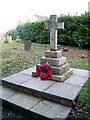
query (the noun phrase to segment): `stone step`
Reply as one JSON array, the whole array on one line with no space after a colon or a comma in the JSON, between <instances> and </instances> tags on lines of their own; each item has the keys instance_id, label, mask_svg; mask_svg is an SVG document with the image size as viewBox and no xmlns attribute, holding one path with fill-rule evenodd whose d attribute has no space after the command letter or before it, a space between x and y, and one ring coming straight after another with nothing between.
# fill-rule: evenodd
<instances>
[{"instance_id":1,"label":"stone step","mask_svg":"<svg viewBox=\"0 0 90 120\"><path fill-rule=\"evenodd\" d=\"M78 94L81 88L81 86L73 85L66 83L62 83L54 81L49 80L45 81L43 81L36 77L32 77L31 75L27 75L20 73L18 73L9 77L5 78L2 79L2 85L15 90L29 94L37 97L42 98L46 100L52 101L57 103L65 105L70 106L74 103L73 102Z\"/></svg>"},{"instance_id":2,"label":"stone step","mask_svg":"<svg viewBox=\"0 0 90 120\"><path fill-rule=\"evenodd\" d=\"M68 78L73 74L73 70L71 69L70 68L67 72L61 75L52 75L50 79L51 80L58 81L59 82L63 82L64 81ZM32 74L33 77L36 77L36 71L33 71Z\"/></svg>"},{"instance_id":3,"label":"stone step","mask_svg":"<svg viewBox=\"0 0 90 120\"><path fill-rule=\"evenodd\" d=\"M10 105L10 102L13 107L14 105L15 110L17 106L19 110L19 107L21 110L21 108L28 111L28 114L31 114L31 112L36 114L37 115L43 116L43 117L52 119L56 118L61 119L61 118L66 119L69 114L71 110L71 107L69 107L56 103L49 101L39 98L23 93L19 92L9 88L3 87L0 86L0 99L4 100L6 104L9 103ZM38 120L38 117L37 118Z\"/></svg>"},{"instance_id":4,"label":"stone step","mask_svg":"<svg viewBox=\"0 0 90 120\"><path fill-rule=\"evenodd\" d=\"M32 72L37 68L33 67L28 69L27 69L18 73L2 79L2 85L6 86L6 87L14 89L18 91L22 92L35 96L42 98L44 98L46 100L52 101L58 103L64 104L70 106L71 106L73 102L77 96L80 90L87 80L88 78L88 70L74 69L73 70L73 75L72 75L66 80L62 83L54 81L49 80L45 81L43 81L36 77L32 77Z\"/></svg>"},{"instance_id":5,"label":"stone step","mask_svg":"<svg viewBox=\"0 0 90 120\"><path fill-rule=\"evenodd\" d=\"M41 61L40 64L44 64L48 62L51 66L59 67L65 64L66 62L66 57L56 58L49 58L41 57Z\"/></svg>"},{"instance_id":6,"label":"stone step","mask_svg":"<svg viewBox=\"0 0 90 120\"><path fill-rule=\"evenodd\" d=\"M69 70L69 64L67 63L65 64L60 67L51 66L52 70L52 74L55 75L61 75ZM38 67L42 65L38 64L36 66L36 71Z\"/></svg>"},{"instance_id":7,"label":"stone step","mask_svg":"<svg viewBox=\"0 0 90 120\"><path fill-rule=\"evenodd\" d=\"M45 57L48 58L58 58L62 57L62 51L58 50L57 51L53 51L47 50L45 53Z\"/></svg>"}]
</instances>

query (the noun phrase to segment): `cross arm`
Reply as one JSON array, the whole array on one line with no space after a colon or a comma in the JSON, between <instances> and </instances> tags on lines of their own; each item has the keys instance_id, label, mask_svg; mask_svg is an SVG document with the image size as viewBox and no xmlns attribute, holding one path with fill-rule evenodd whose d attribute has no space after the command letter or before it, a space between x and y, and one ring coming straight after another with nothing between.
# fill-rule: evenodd
<instances>
[{"instance_id":1,"label":"cross arm","mask_svg":"<svg viewBox=\"0 0 90 120\"><path fill-rule=\"evenodd\" d=\"M44 23L44 29L50 29L50 24L48 23Z\"/></svg>"},{"instance_id":2,"label":"cross arm","mask_svg":"<svg viewBox=\"0 0 90 120\"><path fill-rule=\"evenodd\" d=\"M56 27L58 29L64 29L64 22L59 22L61 23L57 22Z\"/></svg>"}]
</instances>

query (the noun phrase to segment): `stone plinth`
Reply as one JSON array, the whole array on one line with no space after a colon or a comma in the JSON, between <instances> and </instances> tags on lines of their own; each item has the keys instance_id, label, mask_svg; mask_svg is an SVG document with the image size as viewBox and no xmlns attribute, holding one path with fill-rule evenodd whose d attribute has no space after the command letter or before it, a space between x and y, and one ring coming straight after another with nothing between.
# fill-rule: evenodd
<instances>
[{"instance_id":1,"label":"stone plinth","mask_svg":"<svg viewBox=\"0 0 90 120\"><path fill-rule=\"evenodd\" d=\"M61 83L62 82L53 81L49 80L47 81L43 81L36 77L32 77L32 73L35 69L35 67L24 70L18 73L2 79L2 86L0 86L0 99L8 102L6 104L11 103L10 108L13 103L15 110L18 105L18 109L24 108L25 110L29 110L29 112L33 112L45 117L50 118L60 118L60 119L65 117L65 120L68 115L75 100L78 94L82 87L85 83L89 77L88 74L88 70L74 69L73 70L73 75L71 75L68 79ZM67 74L66 71L65 74Z\"/></svg>"},{"instance_id":2,"label":"stone plinth","mask_svg":"<svg viewBox=\"0 0 90 120\"><path fill-rule=\"evenodd\" d=\"M69 70L69 64L67 63L65 64L60 67L51 66L52 70L52 74L57 75L61 75ZM36 66L36 71L38 67L42 65L38 64Z\"/></svg>"},{"instance_id":3,"label":"stone plinth","mask_svg":"<svg viewBox=\"0 0 90 120\"><path fill-rule=\"evenodd\" d=\"M48 58L42 57L41 60L41 64L47 63L47 62L52 66L59 67L65 64L66 62L66 57L56 58L58 59L54 58Z\"/></svg>"},{"instance_id":4,"label":"stone plinth","mask_svg":"<svg viewBox=\"0 0 90 120\"><path fill-rule=\"evenodd\" d=\"M49 50L45 52L45 57L48 58L58 58L62 57L62 51L51 51Z\"/></svg>"},{"instance_id":5,"label":"stone plinth","mask_svg":"<svg viewBox=\"0 0 90 120\"><path fill-rule=\"evenodd\" d=\"M74 70L70 69L68 71L61 75L52 75L50 79L50 80L59 81L57 82L62 82L68 78L73 74L73 71ZM36 71L33 71L32 74L32 76L36 77Z\"/></svg>"},{"instance_id":6,"label":"stone plinth","mask_svg":"<svg viewBox=\"0 0 90 120\"><path fill-rule=\"evenodd\" d=\"M51 80L62 82L72 75L73 74L73 70L71 69L69 69L69 63L67 63L66 59L67 58L62 56L62 51L56 50L58 51L51 51L49 50L45 52L45 57L42 57L39 65L38 63L36 66L36 70L37 70L37 68L43 64L47 63L47 61L50 65L52 69L52 75L50 79ZM32 76L36 77L36 71L34 71L32 72Z\"/></svg>"}]
</instances>

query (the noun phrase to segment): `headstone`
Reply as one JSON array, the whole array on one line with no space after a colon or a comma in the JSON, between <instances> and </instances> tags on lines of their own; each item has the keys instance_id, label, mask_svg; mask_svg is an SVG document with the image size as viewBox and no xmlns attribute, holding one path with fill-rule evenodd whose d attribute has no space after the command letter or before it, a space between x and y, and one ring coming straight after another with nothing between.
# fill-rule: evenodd
<instances>
[{"instance_id":1,"label":"headstone","mask_svg":"<svg viewBox=\"0 0 90 120\"><path fill-rule=\"evenodd\" d=\"M17 39L19 39L19 36L17 34Z\"/></svg>"},{"instance_id":2,"label":"headstone","mask_svg":"<svg viewBox=\"0 0 90 120\"><path fill-rule=\"evenodd\" d=\"M10 43L14 42L12 40L12 36L10 34L9 39L9 43Z\"/></svg>"},{"instance_id":3,"label":"headstone","mask_svg":"<svg viewBox=\"0 0 90 120\"><path fill-rule=\"evenodd\" d=\"M25 40L24 45L24 50L29 51L31 50L31 46L32 42L29 40Z\"/></svg>"},{"instance_id":4,"label":"headstone","mask_svg":"<svg viewBox=\"0 0 90 120\"><path fill-rule=\"evenodd\" d=\"M5 40L5 36L3 35L2 34L1 39L1 40L3 44Z\"/></svg>"},{"instance_id":5,"label":"headstone","mask_svg":"<svg viewBox=\"0 0 90 120\"><path fill-rule=\"evenodd\" d=\"M51 15L50 18L50 24L45 24L46 28L46 29L50 29L50 50L52 51L56 51L57 49L57 29L64 29L64 22L60 23L57 22L57 16L55 15Z\"/></svg>"},{"instance_id":6,"label":"headstone","mask_svg":"<svg viewBox=\"0 0 90 120\"><path fill-rule=\"evenodd\" d=\"M5 35L5 39L4 43L9 43L9 39L8 41L9 36L7 34Z\"/></svg>"}]
</instances>

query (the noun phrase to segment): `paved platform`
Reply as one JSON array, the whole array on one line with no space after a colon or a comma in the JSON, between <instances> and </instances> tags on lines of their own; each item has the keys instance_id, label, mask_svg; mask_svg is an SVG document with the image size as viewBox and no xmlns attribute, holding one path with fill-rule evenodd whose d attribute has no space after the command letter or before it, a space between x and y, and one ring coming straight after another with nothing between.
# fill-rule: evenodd
<instances>
[{"instance_id":1,"label":"paved platform","mask_svg":"<svg viewBox=\"0 0 90 120\"><path fill-rule=\"evenodd\" d=\"M44 116L48 118L66 118L70 112L72 107L73 102L76 98L78 94L87 80L89 76L88 75L88 71L86 70L77 69L73 69L73 75L71 75L68 79L63 82L51 81L53 80L42 81L38 78L36 77L32 77L32 71L33 71L37 68L33 67L28 69L27 69L11 76L7 77L2 79L2 86L0 86L0 98L7 101L12 103L23 108L31 111L40 115Z\"/></svg>"}]
</instances>

